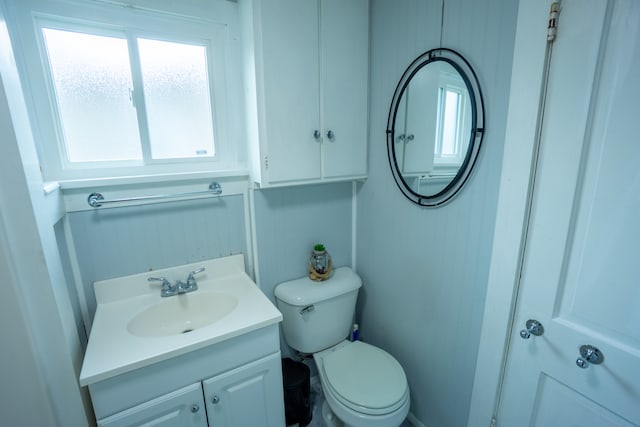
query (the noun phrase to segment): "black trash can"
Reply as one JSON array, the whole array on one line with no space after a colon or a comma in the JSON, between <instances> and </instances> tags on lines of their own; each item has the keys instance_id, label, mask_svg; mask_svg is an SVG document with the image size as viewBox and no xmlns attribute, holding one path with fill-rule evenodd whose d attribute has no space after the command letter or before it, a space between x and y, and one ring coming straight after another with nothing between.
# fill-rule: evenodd
<instances>
[{"instance_id":1,"label":"black trash can","mask_svg":"<svg viewBox=\"0 0 640 427\"><path fill-rule=\"evenodd\" d=\"M286 424L289 425L298 423L300 427L304 427L308 425L312 418L312 414L310 400L310 370L304 363L295 361L289 358L283 358L282 363L284 396Z\"/></svg>"}]
</instances>

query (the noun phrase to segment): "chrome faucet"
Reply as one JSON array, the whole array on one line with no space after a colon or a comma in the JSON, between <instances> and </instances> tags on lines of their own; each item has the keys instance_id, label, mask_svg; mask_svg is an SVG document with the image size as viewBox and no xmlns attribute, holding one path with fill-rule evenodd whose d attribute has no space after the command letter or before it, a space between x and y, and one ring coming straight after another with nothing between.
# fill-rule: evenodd
<instances>
[{"instance_id":1,"label":"chrome faucet","mask_svg":"<svg viewBox=\"0 0 640 427\"><path fill-rule=\"evenodd\" d=\"M177 293L176 290L171 284L165 277L149 277L148 280L150 282L161 282L162 286L161 291L161 296L163 297L167 297L175 295Z\"/></svg>"},{"instance_id":2,"label":"chrome faucet","mask_svg":"<svg viewBox=\"0 0 640 427\"><path fill-rule=\"evenodd\" d=\"M168 297L194 291L198 289L197 283L194 276L205 271L205 267L201 267L189 273L187 281L177 280L174 286L164 277L152 277L148 278L148 282L162 282L161 297Z\"/></svg>"},{"instance_id":3,"label":"chrome faucet","mask_svg":"<svg viewBox=\"0 0 640 427\"><path fill-rule=\"evenodd\" d=\"M197 283L194 277L196 275L205 271L205 267L201 267L191 272L190 272L188 276L187 281L185 285L186 292L188 292L199 289L198 288Z\"/></svg>"}]
</instances>

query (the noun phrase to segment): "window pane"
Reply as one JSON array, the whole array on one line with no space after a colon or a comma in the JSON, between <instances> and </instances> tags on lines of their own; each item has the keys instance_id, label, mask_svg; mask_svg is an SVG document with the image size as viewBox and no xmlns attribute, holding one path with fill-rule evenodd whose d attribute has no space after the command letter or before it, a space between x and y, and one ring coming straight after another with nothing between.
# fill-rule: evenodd
<instances>
[{"instance_id":1,"label":"window pane","mask_svg":"<svg viewBox=\"0 0 640 427\"><path fill-rule=\"evenodd\" d=\"M142 158L136 112L130 99L130 92L133 87L126 39L93 35L81 33L44 28L43 31L48 52L68 159L71 162L134 160Z\"/></svg>"},{"instance_id":2,"label":"window pane","mask_svg":"<svg viewBox=\"0 0 640 427\"><path fill-rule=\"evenodd\" d=\"M145 39L138 39L139 52L143 79L143 83L152 157L156 159L179 158L203 156L210 157L214 155L214 149L211 101L207 69L206 48L201 46Z\"/></svg>"},{"instance_id":3,"label":"window pane","mask_svg":"<svg viewBox=\"0 0 640 427\"><path fill-rule=\"evenodd\" d=\"M441 153L442 157L455 157L458 155L457 132L458 126L459 104L460 95L456 92L447 90L444 104L445 106L443 127L442 134L442 142Z\"/></svg>"}]
</instances>

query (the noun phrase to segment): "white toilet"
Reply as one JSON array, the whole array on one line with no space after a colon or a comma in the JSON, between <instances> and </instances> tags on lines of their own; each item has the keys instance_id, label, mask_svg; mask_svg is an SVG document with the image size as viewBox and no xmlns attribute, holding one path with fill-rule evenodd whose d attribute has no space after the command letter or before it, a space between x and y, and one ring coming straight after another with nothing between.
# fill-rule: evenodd
<instances>
[{"instance_id":1,"label":"white toilet","mask_svg":"<svg viewBox=\"0 0 640 427\"><path fill-rule=\"evenodd\" d=\"M399 362L392 356L381 349L361 341L348 342L356 304L358 291L362 284L361 278L346 266L335 270L328 280L320 282L312 281L307 277L279 284L275 289L277 304L283 315L282 327L285 339L292 348L302 353L313 354L327 404L335 416L348 426L359 427L397 427L402 423L409 411L409 390L405 374Z\"/></svg>"}]
</instances>

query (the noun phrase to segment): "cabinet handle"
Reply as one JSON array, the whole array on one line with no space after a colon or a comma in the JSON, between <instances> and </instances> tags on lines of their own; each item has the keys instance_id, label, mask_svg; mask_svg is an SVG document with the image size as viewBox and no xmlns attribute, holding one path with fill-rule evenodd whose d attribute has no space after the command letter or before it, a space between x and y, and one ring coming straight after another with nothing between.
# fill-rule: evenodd
<instances>
[{"instance_id":1,"label":"cabinet handle","mask_svg":"<svg viewBox=\"0 0 640 427\"><path fill-rule=\"evenodd\" d=\"M213 395L211 398L211 403L214 404L218 404L220 401L220 397L217 395Z\"/></svg>"},{"instance_id":2,"label":"cabinet handle","mask_svg":"<svg viewBox=\"0 0 640 427\"><path fill-rule=\"evenodd\" d=\"M330 129L327 133L327 138L331 141L335 139L335 135L333 131L331 130Z\"/></svg>"},{"instance_id":3,"label":"cabinet handle","mask_svg":"<svg viewBox=\"0 0 640 427\"><path fill-rule=\"evenodd\" d=\"M198 412L200 408L199 409L199 405L195 404L193 404L190 409L192 413L196 413Z\"/></svg>"},{"instance_id":4,"label":"cabinet handle","mask_svg":"<svg viewBox=\"0 0 640 427\"><path fill-rule=\"evenodd\" d=\"M319 130L315 130L313 134L313 135L316 140L320 140L321 136L321 132Z\"/></svg>"}]
</instances>

